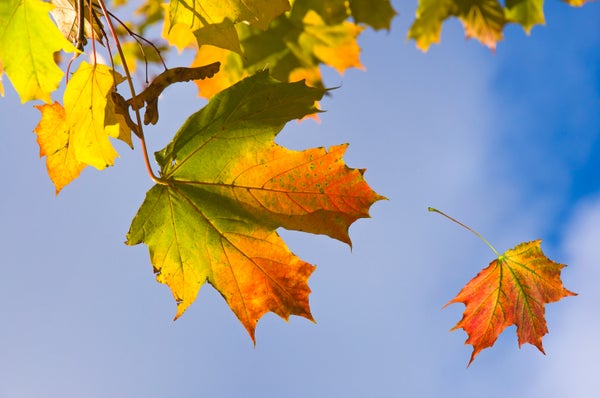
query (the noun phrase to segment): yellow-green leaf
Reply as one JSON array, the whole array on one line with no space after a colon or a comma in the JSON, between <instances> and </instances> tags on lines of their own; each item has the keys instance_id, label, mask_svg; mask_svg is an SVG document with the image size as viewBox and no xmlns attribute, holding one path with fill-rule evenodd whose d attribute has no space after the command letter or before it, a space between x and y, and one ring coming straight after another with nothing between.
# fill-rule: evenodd
<instances>
[{"instance_id":1,"label":"yellow-green leaf","mask_svg":"<svg viewBox=\"0 0 600 398\"><path fill-rule=\"evenodd\" d=\"M0 5L0 60L8 77L18 93L22 102L39 99L49 103L51 99L50 94L57 89L64 74L54 61L54 53L61 50L68 52L76 52L75 47L64 38L60 31L50 18L49 12L54 6L41 0L1 0Z\"/></svg>"},{"instance_id":2,"label":"yellow-green leaf","mask_svg":"<svg viewBox=\"0 0 600 398\"><path fill-rule=\"evenodd\" d=\"M417 47L426 52L431 44L440 42L440 38L442 23L451 16L457 14L458 7L454 0L420 0L416 13L416 17L408 32L408 38L415 40Z\"/></svg>"},{"instance_id":3,"label":"yellow-green leaf","mask_svg":"<svg viewBox=\"0 0 600 398\"><path fill-rule=\"evenodd\" d=\"M505 13L507 21L518 23L522 25L525 31L529 34L533 26L539 24L545 24L545 19L543 9L544 0L507 0L506 3Z\"/></svg>"}]
</instances>

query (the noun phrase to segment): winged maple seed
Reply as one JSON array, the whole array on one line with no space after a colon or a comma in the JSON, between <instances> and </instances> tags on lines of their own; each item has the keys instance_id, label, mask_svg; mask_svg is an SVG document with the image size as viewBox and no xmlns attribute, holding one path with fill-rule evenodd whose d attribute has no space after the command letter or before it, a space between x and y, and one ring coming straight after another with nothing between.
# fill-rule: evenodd
<instances>
[{"instance_id":1,"label":"winged maple seed","mask_svg":"<svg viewBox=\"0 0 600 398\"><path fill-rule=\"evenodd\" d=\"M453 303L464 303L466 307L462 318L450 331L462 328L469 335L465 343L473 346L473 352L469 362L469 366L481 350L493 345L502 331L508 326L516 325L519 347L526 342L536 346L543 354L542 338L548 331L545 318L545 304L558 301L565 297L577 295L564 287L560 278L561 269L567 265L554 262L545 256L541 249L541 240L522 243L500 255L482 236L468 227L438 210L429 207L430 211L437 212L471 231L485 241L498 256L460 291L457 296L444 306L445 307Z\"/></svg>"}]
</instances>

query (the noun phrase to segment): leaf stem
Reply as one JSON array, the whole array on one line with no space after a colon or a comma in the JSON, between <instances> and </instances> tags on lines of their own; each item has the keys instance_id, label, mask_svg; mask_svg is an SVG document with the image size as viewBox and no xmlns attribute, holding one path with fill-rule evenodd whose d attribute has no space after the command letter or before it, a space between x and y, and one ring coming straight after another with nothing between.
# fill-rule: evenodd
<instances>
[{"instance_id":1,"label":"leaf stem","mask_svg":"<svg viewBox=\"0 0 600 398\"><path fill-rule=\"evenodd\" d=\"M132 97L135 98L136 94L131 75L119 40L117 36L110 16L106 8L103 0L97 0L102 10L110 30L112 36L114 40L122 62L126 77ZM143 130L141 117L139 109L133 109L136 116L137 126L137 131L133 131L141 141L142 151L146 168L149 175L152 181L157 184L166 185L165 181L155 175L152 169L149 158Z\"/></svg>"},{"instance_id":2,"label":"leaf stem","mask_svg":"<svg viewBox=\"0 0 600 398\"><path fill-rule=\"evenodd\" d=\"M445 217L461 226L474 234L490 247L491 250L495 253L497 257L501 257L498 251L480 234L464 224L443 212L439 210L432 207L428 207L428 211L431 212L435 212Z\"/></svg>"}]
</instances>

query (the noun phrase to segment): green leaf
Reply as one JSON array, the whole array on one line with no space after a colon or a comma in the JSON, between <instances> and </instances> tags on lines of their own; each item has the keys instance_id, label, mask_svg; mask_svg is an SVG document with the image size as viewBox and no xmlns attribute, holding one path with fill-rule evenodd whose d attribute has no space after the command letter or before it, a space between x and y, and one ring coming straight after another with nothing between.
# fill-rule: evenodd
<instances>
[{"instance_id":1,"label":"green leaf","mask_svg":"<svg viewBox=\"0 0 600 398\"><path fill-rule=\"evenodd\" d=\"M293 314L312 319L308 305L308 279L314 268L292 254L275 231L279 227L326 235L350 243L348 228L358 218L368 217L368 210L372 203L383 198L370 189L363 178L363 171L347 168L342 159L346 145L334 147L327 151L323 148L293 151L275 144L274 138L287 122L316 112L314 105L324 94L326 90L308 87L303 83L280 83L269 77L268 72L261 72L240 82L215 96L205 108L191 116L180 129L170 144L156 155L161 171L162 184L151 188L133 221L126 240L129 245L147 243L158 282L169 285L178 304L177 317L194 301L201 286L207 281L220 292L253 339L256 322L265 313L271 311L286 319Z\"/></svg>"},{"instance_id":2,"label":"green leaf","mask_svg":"<svg viewBox=\"0 0 600 398\"><path fill-rule=\"evenodd\" d=\"M39 99L47 103L51 102L50 94L57 89L64 74L54 61L54 53L61 50L68 52L76 52L75 47L65 39L56 25L52 22L49 13L53 6L40 0L1 0L0 5L0 60L6 73L19 95L22 102Z\"/></svg>"},{"instance_id":3,"label":"green leaf","mask_svg":"<svg viewBox=\"0 0 600 398\"><path fill-rule=\"evenodd\" d=\"M352 15L356 23L364 23L376 30L385 29L389 30L391 27L391 22L396 13L389 0L350 0L349 5Z\"/></svg>"},{"instance_id":4,"label":"green leaf","mask_svg":"<svg viewBox=\"0 0 600 398\"><path fill-rule=\"evenodd\" d=\"M529 34L533 26L539 24L545 24L545 19L543 9L544 0L507 0L506 3L505 13L507 20L521 24L526 32Z\"/></svg>"},{"instance_id":5,"label":"green leaf","mask_svg":"<svg viewBox=\"0 0 600 398\"><path fill-rule=\"evenodd\" d=\"M416 13L416 17L408 32L408 38L415 40L417 47L425 52L433 42L439 44L442 24L446 19L453 15L457 14L458 7L454 0L420 0Z\"/></svg>"}]
</instances>

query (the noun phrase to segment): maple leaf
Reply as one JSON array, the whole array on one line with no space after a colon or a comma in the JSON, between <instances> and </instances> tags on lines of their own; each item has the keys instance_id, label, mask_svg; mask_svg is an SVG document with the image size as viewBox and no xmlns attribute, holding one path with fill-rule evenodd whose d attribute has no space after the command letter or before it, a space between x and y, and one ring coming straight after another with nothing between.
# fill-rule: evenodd
<instances>
[{"instance_id":1,"label":"maple leaf","mask_svg":"<svg viewBox=\"0 0 600 398\"><path fill-rule=\"evenodd\" d=\"M76 52L75 47L63 37L60 31L50 18L49 12L54 6L41 0L2 0L0 4L0 61L3 65L4 70L23 102L36 99L40 99L47 103L51 102L50 93L56 90L63 76L63 72L56 64L54 60L54 53L63 50L67 52Z\"/></svg>"},{"instance_id":2,"label":"maple leaf","mask_svg":"<svg viewBox=\"0 0 600 398\"><path fill-rule=\"evenodd\" d=\"M106 121L107 105L109 112L114 109L114 104L108 105L111 100L110 92L115 85L114 76L120 82L123 78L109 67L101 64L91 65L83 61L67 84L64 95L64 99L66 118L66 125L71 135L70 141L78 161L95 167L100 170L112 165L117 154L109 140L109 135L120 136L120 128L106 130ZM108 122L116 124L120 122L116 117L110 117ZM130 144L132 139L123 139Z\"/></svg>"},{"instance_id":3,"label":"maple leaf","mask_svg":"<svg viewBox=\"0 0 600 398\"><path fill-rule=\"evenodd\" d=\"M58 102L36 107L42 112L42 118L34 130L37 135L37 141L40 147L40 157L46 156L46 163L48 174L55 186L57 195L68 184L80 175L80 173L88 164L100 169L112 164L117 155L109 140L109 136L120 139L132 147L131 132L124 117L115 111L115 104L110 93L114 86L114 77L119 84L124 78L105 65L91 65L83 62L68 82L64 95L65 108Z\"/></svg>"},{"instance_id":4,"label":"maple leaf","mask_svg":"<svg viewBox=\"0 0 600 398\"><path fill-rule=\"evenodd\" d=\"M411 26L407 35L408 39L413 39L419 49L426 51L432 43L439 43L442 24L447 18L457 13L457 6L454 0L420 0L416 12L416 17Z\"/></svg>"},{"instance_id":5,"label":"maple leaf","mask_svg":"<svg viewBox=\"0 0 600 398\"><path fill-rule=\"evenodd\" d=\"M46 163L48 174L55 186L57 195L68 183L77 178L86 165L78 161L75 156L74 149L70 142L71 136L67 127L64 108L60 103L56 102L52 104L46 104L36 107L42 114L42 118L34 131L37 135L37 141L40 147L40 157L46 156Z\"/></svg>"},{"instance_id":6,"label":"maple leaf","mask_svg":"<svg viewBox=\"0 0 600 398\"><path fill-rule=\"evenodd\" d=\"M505 14L508 21L515 22L521 24L526 32L529 34L533 26L539 24L545 24L545 19L543 11L543 6L544 0L506 0Z\"/></svg>"},{"instance_id":7,"label":"maple leaf","mask_svg":"<svg viewBox=\"0 0 600 398\"><path fill-rule=\"evenodd\" d=\"M506 21L503 8L497 0L420 0L416 13L416 18L408 32L408 38L416 41L417 47L425 52L432 43L439 43L442 23L451 16L458 17L463 24L466 36L475 38L493 50L497 42L502 39L502 31Z\"/></svg>"},{"instance_id":8,"label":"maple leaf","mask_svg":"<svg viewBox=\"0 0 600 398\"><path fill-rule=\"evenodd\" d=\"M446 306L453 303L464 303L466 307L462 318L452 330L463 328L468 335L466 343L474 346L469 365L481 350L493 345L499 335L507 326L516 325L519 346L527 342L535 346L543 353L542 338L548 331L545 319L545 304L558 301L564 297L577 295L563 287L560 277L561 270L565 265L554 262L545 256L541 249L541 239L520 244L504 253L494 260L464 287Z\"/></svg>"},{"instance_id":9,"label":"maple leaf","mask_svg":"<svg viewBox=\"0 0 600 398\"><path fill-rule=\"evenodd\" d=\"M327 150L320 148L298 151L289 150L274 143L274 138L287 122L316 112L314 105L325 93L325 89L311 88L302 83L280 83L271 78L266 71L248 78L214 96L208 105L187 120L167 147L155 155L161 169L162 182L152 187L132 222L127 238L127 245L147 243L158 282L169 285L178 306L176 318L194 301L201 286L207 281L221 293L254 341L256 323L263 314L270 311L286 319L292 314L312 319L308 303L308 278L315 268L292 254L275 231L279 227L326 235L350 243L348 228L358 218L368 217L368 209L374 202L384 198L370 189L363 177L363 170L350 169L343 162L344 145Z\"/></svg>"}]
</instances>

